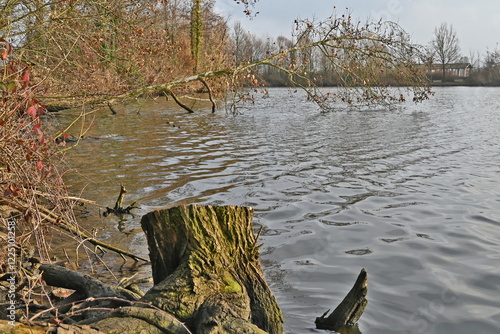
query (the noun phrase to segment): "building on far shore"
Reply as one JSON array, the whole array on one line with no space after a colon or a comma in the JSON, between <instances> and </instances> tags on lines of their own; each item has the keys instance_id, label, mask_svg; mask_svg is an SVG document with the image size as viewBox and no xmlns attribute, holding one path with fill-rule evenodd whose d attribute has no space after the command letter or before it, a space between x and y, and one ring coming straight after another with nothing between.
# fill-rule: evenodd
<instances>
[{"instance_id":1,"label":"building on far shore","mask_svg":"<svg viewBox=\"0 0 500 334\"><path fill-rule=\"evenodd\" d=\"M471 63L467 62L462 62L458 63L444 64L445 76L446 78L455 79L462 79L470 76L471 74L472 67ZM443 64L433 63L431 64L424 64L420 65L423 73L437 79L441 79L443 74Z\"/></svg>"}]
</instances>

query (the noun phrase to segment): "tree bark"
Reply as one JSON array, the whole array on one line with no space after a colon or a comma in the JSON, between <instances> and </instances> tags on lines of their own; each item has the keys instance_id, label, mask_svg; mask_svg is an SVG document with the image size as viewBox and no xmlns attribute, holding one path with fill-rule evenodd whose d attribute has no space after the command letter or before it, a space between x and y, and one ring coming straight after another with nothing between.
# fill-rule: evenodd
<instances>
[{"instance_id":1,"label":"tree bark","mask_svg":"<svg viewBox=\"0 0 500 334\"><path fill-rule=\"evenodd\" d=\"M219 207L190 205L155 211L143 216L141 223L148 241L155 285L142 299L177 317L196 333L264 333L277 334L283 331L281 311L265 280L260 263L256 237L253 232L252 224L253 210L245 207L223 206Z\"/></svg>"}]
</instances>

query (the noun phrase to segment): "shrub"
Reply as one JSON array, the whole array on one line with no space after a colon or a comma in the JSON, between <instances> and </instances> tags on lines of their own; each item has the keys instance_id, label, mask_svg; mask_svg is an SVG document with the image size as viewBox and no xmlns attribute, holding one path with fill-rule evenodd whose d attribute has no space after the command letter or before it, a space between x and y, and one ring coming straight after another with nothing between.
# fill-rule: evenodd
<instances>
[{"instance_id":1,"label":"shrub","mask_svg":"<svg viewBox=\"0 0 500 334\"><path fill-rule=\"evenodd\" d=\"M57 154L65 144L64 135L60 135L61 140L55 141L54 129L50 124L44 107L35 97L35 93L41 89L39 85L33 83L30 79L30 66L15 60L11 45L5 40L0 40L1 75L0 90L0 204L10 208L6 211L17 213L14 217L4 213L1 219L5 229L15 222L16 226L15 233L17 260L16 267L20 268L19 263L36 251L42 261L50 261L51 253L48 239L52 225L62 220L76 225L72 210L72 204L68 197L61 175L62 167L62 154ZM6 247L0 253L1 272L6 270ZM0 232L0 238L5 239L7 235ZM3 239L2 245L8 244Z\"/></svg>"}]
</instances>

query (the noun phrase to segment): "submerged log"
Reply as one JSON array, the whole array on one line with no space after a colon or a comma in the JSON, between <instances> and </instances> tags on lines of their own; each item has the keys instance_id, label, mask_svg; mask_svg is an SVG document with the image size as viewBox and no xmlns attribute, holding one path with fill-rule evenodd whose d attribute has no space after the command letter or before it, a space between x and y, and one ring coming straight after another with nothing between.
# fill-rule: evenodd
<instances>
[{"instance_id":1,"label":"submerged log","mask_svg":"<svg viewBox=\"0 0 500 334\"><path fill-rule=\"evenodd\" d=\"M330 311L325 312L321 317L316 318L315 322L318 329L324 329L338 331L341 327L353 326L358 321L367 305L367 301L366 297L367 293L367 274L364 268L362 269L353 287L344 299L330 315L326 318L326 314Z\"/></svg>"},{"instance_id":2,"label":"submerged log","mask_svg":"<svg viewBox=\"0 0 500 334\"><path fill-rule=\"evenodd\" d=\"M245 207L225 206L218 207L191 205L151 212L143 217L141 223L148 241L155 285L142 299L172 314L185 323L196 333L283 333L283 320L281 311L265 280L259 259L259 249L252 225L253 209Z\"/></svg>"}]
</instances>

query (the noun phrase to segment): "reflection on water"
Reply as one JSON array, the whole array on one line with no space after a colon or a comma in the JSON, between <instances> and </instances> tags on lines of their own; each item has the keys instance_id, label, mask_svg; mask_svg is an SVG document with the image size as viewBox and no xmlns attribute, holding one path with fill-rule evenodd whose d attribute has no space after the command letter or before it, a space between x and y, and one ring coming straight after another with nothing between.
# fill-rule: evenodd
<instances>
[{"instance_id":1,"label":"reflection on water","mask_svg":"<svg viewBox=\"0 0 500 334\"><path fill-rule=\"evenodd\" d=\"M500 90L493 88L440 88L433 99L421 105L410 105L398 111L344 112L322 114L301 95L278 89L271 91L271 98L263 99L236 117L206 112L190 115L162 103L143 101L139 115L137 105L125 106L117 116L99 112L88 139L69 154L70 164L81 172L67 180L76 191L84 188L83 195L105 205L112 205L123 182L129 192L125 201L137 201L141 208L121 222L112 217L100 218L93 210L82 222L86 227L99 227L99 237L146 256L147 248L140 227L140 216L155 208L185 203L195 203L245 205L255 207L255 225L264 226L262 260L268 280L284 311L286 333L324 332L314 330L314 319L327 309L335 307L350 289L361 268L366 268L369 276L368 306L359 323L359 330L364 333L500 333L500 203ZM125 273L136 269L125 263L120 269ZM71 118L68 114L57 116L65 123ZM139 266L140 273L149 274L147 266Z\"/></svg>"}]
</instances>

